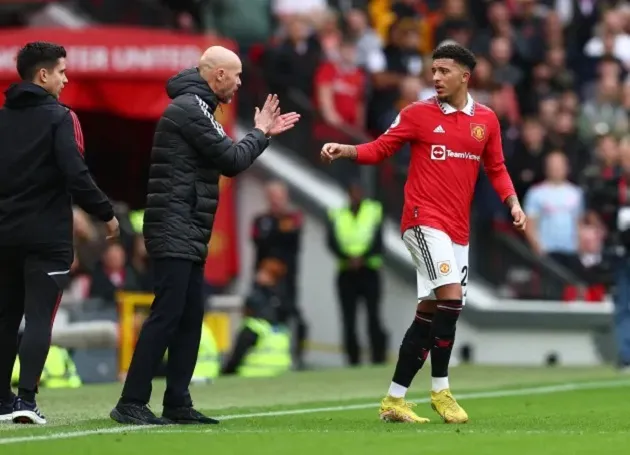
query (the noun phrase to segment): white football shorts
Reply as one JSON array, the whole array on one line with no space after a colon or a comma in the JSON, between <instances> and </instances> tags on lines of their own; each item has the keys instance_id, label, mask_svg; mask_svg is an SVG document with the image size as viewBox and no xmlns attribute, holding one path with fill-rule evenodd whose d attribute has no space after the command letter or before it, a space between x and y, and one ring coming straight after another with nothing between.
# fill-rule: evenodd
<instances>
[{"instance_id":1,"label":"white football shorts","mask_svg":"<svg viewBox=\"0 0 630 455\"><path fill-rule=\"evenodd\" d=\"M469 245L462 245L453 243L448 235L442 231L426 226L416 226L405 231L402 238L411 255L416 268L417 282L417 295L419 300L427 298L435 298L433 290L444 285L458 283L462 285L463 301L465 305L466 288L468 280L468 261Z\"/></svg>"}]
</instances>

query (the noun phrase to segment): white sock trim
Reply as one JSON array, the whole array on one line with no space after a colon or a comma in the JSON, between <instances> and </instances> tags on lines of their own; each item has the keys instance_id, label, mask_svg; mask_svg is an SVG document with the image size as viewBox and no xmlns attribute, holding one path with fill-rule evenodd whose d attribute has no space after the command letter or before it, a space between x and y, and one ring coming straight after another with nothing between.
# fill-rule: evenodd
<instances>
[{"instance_id":1,"label":"white sock trim","mask_svg":"<svg viewBox=\"0 0 630 455\"><path fill-rule=\"evenodd\" d=\"M394 382L392 382L389 388L388 395L395 398L404 398L408 389L408 388L400 385Z\"/></svg>"},{"instance_id":2,"label":"white sock trim","mask_svg":"<svg viewBox=\"0 0 630 455\"><path fill-rule=\"evenodd\" d=\"M432 377L432 391L434 392L438 392L442 390L450 388L449 387L449 381L448 377L442 377L440 378Z\"/></svg>"}]
</instances>

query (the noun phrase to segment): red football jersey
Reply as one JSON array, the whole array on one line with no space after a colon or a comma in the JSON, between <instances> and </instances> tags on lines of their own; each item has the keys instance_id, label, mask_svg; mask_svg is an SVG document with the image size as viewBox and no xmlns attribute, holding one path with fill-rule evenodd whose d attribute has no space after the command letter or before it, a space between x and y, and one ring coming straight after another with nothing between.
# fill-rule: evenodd
<instances>
[{"instance_id":1,"label":"red football jersey","mask_svg":"<svg viewBox=\"0 0 630 455\"><path fill-rule=\"evenodd\" d=\"M446 232L454 243L465 245L469 242L470 209L481 162L484 166L489 179L502 201L516 194L510 177L505 166L502 146L500 125L495 113L490 108L475 102L468 94L468 102L463 110L458 111L449 104L440 102L436 97L411 104L404 109L386 132L373 142L357 146L357 164L375 164L389 157L408 142L411 146L411 159L404 191L404 204L401 226L401 232L418 225L425 225Z\"/></svg>"},{"instance_id":2,"label":"red football jersey","mask_svg":"<svg viewBox=\"0 0 630 455\"><path fill-rule=\"evenodd\" d=\"M332 62L324 62L318 69L315 76L315 85L331 85L333 93L334 102L334 106L337 112L346 123L353 125L357 124L358 112L358 106L362 105L364 96L365 77L362 71L358 69L344 71ZM315 105L319 104L317 99L315 99Z\"/></svg>"}]
</instances>

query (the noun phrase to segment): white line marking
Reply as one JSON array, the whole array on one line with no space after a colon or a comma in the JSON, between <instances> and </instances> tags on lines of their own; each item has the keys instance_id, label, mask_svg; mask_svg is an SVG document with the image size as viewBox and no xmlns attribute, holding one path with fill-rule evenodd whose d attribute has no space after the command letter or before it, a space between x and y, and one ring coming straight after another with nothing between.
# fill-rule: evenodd
<instances>
[{"instance_id":1,"label":"white line marking","mask_svg":"<svg viewBox=\"0 0 630 455\"><path fill-rule=\"evenodd\" d=\"M362 433L362 430L313 429L297 429L293 428L275 429L231 429L227 430L196 428L188 429L157 429L149 433L152 435L185 434L268 434L272 433L309 434L317 433L342 434L353 434ZM429 425L430 430L430 434L452 434L456 432L466 434L481 434L504 435L508 434L529 435L545 435L549 434L558 435L582 435L586 434L591 435L610 435L624 433L628 433L622 429L615 431L599 431L563 430L554 429L546 430L494 430L467 426L464 428L460 425L449 425L450 429L436 429L436 425ZM417 425L416 433L426 433L427 425Z\"/></svg>"},{"instance_id":2,"label":"white line marking","mask_svg":"<svg viewBox=\"0 0 630 455\"><path fill-rule=\"evenodd\" d=\"M539 395L582 390L612 388L630 386L630 380L613 380L582 383L571 383L556 385L517 389L512 389L484 392L476 392L456 395L458 399L480 399L509 397L529 395ZM4 445L28 442L45 441L76 438L101 434L116 434L136 431L169 432L164 426L120 426L116 427L56 433L34 436L12 437L0 439L0 445ZM228 420L254 418L275 417L304 414L358 410L367 409L378 406L378 403L373 402L350 405L285 410L243 414L227 415L216 417L220 420ZM417 403L428 403L429 399L412 400ZM184 430L174 429L170 432L181 432ZM243 430L235 430L236 434ZM203 430L211 432L213 430Z\"/></svg>"}]
</instances>

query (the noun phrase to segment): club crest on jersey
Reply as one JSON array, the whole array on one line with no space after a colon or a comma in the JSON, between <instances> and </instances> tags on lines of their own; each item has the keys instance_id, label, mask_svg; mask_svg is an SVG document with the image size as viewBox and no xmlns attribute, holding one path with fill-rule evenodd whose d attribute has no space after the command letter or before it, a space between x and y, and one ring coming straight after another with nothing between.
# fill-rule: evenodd
<instances>
[{"instance_id":1,"label":"club crest on jersey","mask_svg":"<svg viewBox=\"0 0 630 455\"><path fill-rule=\"evenodd\" d=\"M485 125L471 123L470 126L471 134L473 138L480 142L484 140L485 138Z\"/></svg>"},{"instance_id":2,"label":"club crest on jersey","mask_svg":"<svg viewBox=\"0 0 630 455\"><path fill-rule=\"evenodd\" d=\"M441 275L446 275L450 274L451 270L450 261L441 261L443 262L438 262L438 268L440 272Z\"/></svg>"}]
</instances>

